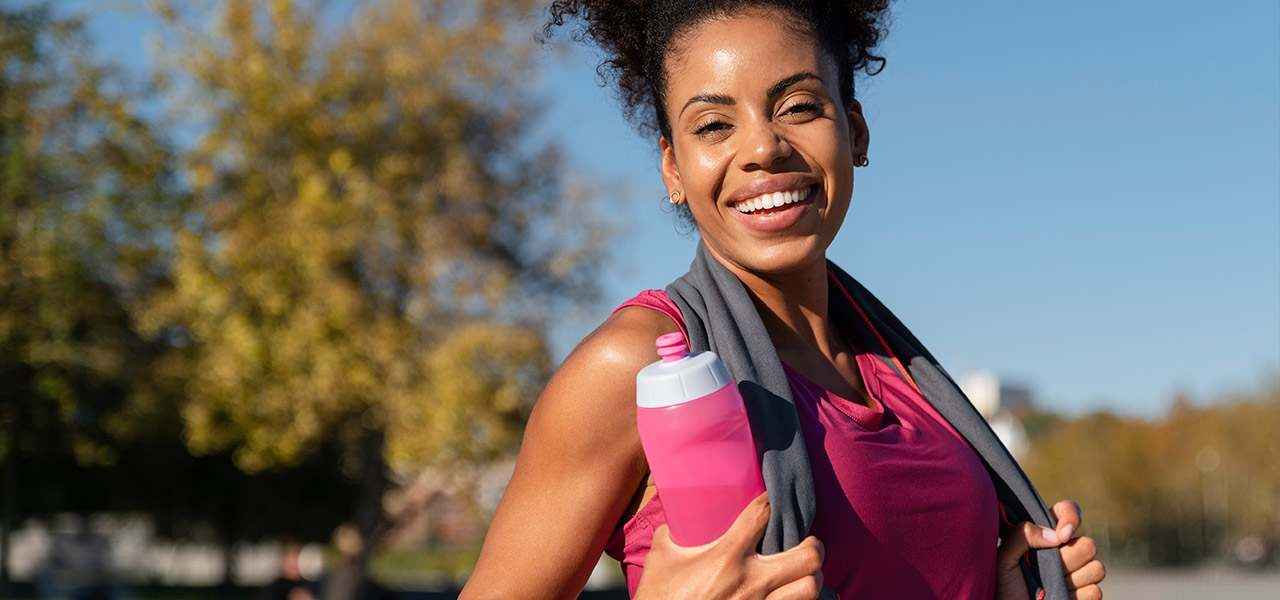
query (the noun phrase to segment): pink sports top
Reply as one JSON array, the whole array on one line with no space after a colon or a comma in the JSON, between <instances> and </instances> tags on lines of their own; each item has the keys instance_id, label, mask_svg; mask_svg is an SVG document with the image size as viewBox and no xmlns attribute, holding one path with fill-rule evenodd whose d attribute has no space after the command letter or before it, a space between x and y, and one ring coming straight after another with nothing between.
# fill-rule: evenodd
<instances>
[{"instance_id":1,"label":"pink sports top","mask_svg":"<svg viewBox=\"0 0 1280 600\"><path fill-rule=\"evenodd\" d=\"M816 513L810 532L825 545L824 584L845 599L990 598L994 596L995 559L999 530L999 509L994 487L981 461L964 440L909 383L871 353L862 352L855 359L875 408L831 394L784 364L808 452L817 498ZM665 522L660 493L614 530L605 551L622 564L631 594L635 593L655 529ZM685 331L682 315L663 291L648 290L618 307L641 306L667 314Z\"/></svg>"}]
</instances>

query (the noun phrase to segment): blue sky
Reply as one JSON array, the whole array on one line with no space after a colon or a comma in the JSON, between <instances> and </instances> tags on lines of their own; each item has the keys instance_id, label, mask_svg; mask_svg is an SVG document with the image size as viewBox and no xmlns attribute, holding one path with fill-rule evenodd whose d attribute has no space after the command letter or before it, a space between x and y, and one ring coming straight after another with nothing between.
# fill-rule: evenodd
<instances>
[{"instance_id":1,"label":"blue sky","mask_svg":"<svg viewBox=\"0 0 1280 600\"><path fill-rule=\"evenodd\" d=\"M1099 409L1150 416L1161 413L1177 390L1204 400L1220 392L1255 388L1265 373L1280 371L1280 5L1271 0L1213 4L1176 1L1054 3L987 1L961 3L919 0L895 3L894 27L883 48L888 64L883 73L860 84L859 93L872 132L871 167L859 170L850 216L829 255L884 300L955 374L981 368L1030 385L1046 408L1072 415ZM591 52L580 52L566 62L549 59L544 92L553 102L547 125L566 141L574 170L611 185L599 195L630 224L618 241L605 292L611 307L646 287L660 288L686 270L696 239L678 234L663 202L653 143L638 136L619 116L610 91L596 87ZM630 197L615 195L621 181Z\"/></svg>"},{"instance_id":2,"label":"blue sky","mask_svg":"<svg viewBox=\"0 0 1280 600\"><path fill-rule=\"evenodd\" d=\"M1003 1L897 1L893 28L882 49L889 62L883 73L858 85L871 133L871 166L858 171L853 208L830 255L891 307L954 374L981 368L1031 386L1042 406L1068 415L1104 409L1125 414L1158 416L1177 390L1203 400L1221 392L1254 388L1266 373L1280 373L1280 2L1252 0L1210 4L1182 0L1050 3ZM548 104L540 132L564 144L570 177L595 184L603 209L625 224L616 235L601 308L587 320L565 324L555 337L560 356L620 302L642 289L663 287L686 270L697 238L679 233L666 211L654 145L621 119L611 91L596 86L593 53L576 48L566 57L548 48L537 88ZM104 55L132 65L144 64L145 21L108 16L93 22ZM66 11L94 5L82 0L63 0Z\"/></svg>"}]
</instances>

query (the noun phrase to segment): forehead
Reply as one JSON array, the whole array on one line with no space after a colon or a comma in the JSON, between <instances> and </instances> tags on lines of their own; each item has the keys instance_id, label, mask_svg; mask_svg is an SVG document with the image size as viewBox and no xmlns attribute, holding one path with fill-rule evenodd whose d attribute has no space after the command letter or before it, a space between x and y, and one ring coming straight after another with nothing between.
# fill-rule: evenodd
<instances>
[{"instance_id":1,"label":"forehead","mask_svg":"<svg viewBox=\"0 0 1280 600\"><path fill-rule=\"evenodd\" d=\"M774 11L753 11L732 16L714 19L694 26L675 41L666 59L667 102L683 102L679 96L709 92L726 93L746 93L753 87L768 86L780 79L802 72L810 72L818 75L831 86L836 82L835 67L822 50L815 36L794 21L794 17Z\"/></svg>"}]
</instances>

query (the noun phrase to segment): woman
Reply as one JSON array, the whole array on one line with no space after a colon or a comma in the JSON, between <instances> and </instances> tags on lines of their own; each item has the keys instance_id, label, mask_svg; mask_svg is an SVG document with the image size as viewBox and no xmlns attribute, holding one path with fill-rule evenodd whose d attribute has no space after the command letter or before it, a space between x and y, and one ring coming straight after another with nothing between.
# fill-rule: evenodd
<instances>
[{"instance_id":1,"label":"woman","mask_svg":"<svg viewBox=\"0 0 1280 600\"><path fill-rule=\"evenodd\" d=\"M1081 519L1075 503L1061 501L1048 512L989 430L910 333L878 302L825 258L851 202L855 167L868 164L869 131L853 92L853 73L883 61L871 53L880 35L883 2L555 1L550 28L575 17L585 22L584 35L604 48L630 114L659 133L662 176L672 202L689 211L703 241L689 273L663 292L649 291L626 303L572 352L539 398L528 425L517 466L463 598L543 598L576 596L603 548L622 561L634 598L1027 598L1043 586L1050 597L1099 598L1103 570L1091 539L1073 537ZM637 371L654 360L653 339L675 330L686 334L695 349L716 348L745 393L769 493L755 500L721 539L695 549L671 543L635 427L634 382Z\"/></svg>"}]
</instances>

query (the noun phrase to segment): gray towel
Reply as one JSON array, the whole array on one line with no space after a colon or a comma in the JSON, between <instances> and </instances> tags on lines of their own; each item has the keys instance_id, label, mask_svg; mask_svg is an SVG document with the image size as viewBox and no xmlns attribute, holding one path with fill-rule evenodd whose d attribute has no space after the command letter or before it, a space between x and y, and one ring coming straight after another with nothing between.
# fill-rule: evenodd
<instances>
[{"instance_id":1,"label":"gray towel","mask_svg":"<svg viewBox=\"0 0 1280 600\"><path fill-rule=\"evenodd\" d=\"M771 504L771 514L759 551L768 555L795 546L808 535L817 508L812 475L791 391L779 357L750 297L736 276L711 256L704 243L699 245L690 271L669 285L665 291L682 312L692 351L709 350L717 352L744 399ZM883 340L889 351L878 343L867 344L870 351L901 374L892 358L900 359L924 396L972 446L986 466L1007 516L1013 522L1028 520L1049 528L1056 525L1047 507L1019 466L947 373L897 318L853 278L829 262L831 313L840 325L864 340ZM1029 565L1023 562L1023 572L1033 599L1044 589L1046 600L1065 600L1069 598L1057 549L1031 551ZM835 598L828 589L821 598Z\"/></svg>"}]
</instances>

